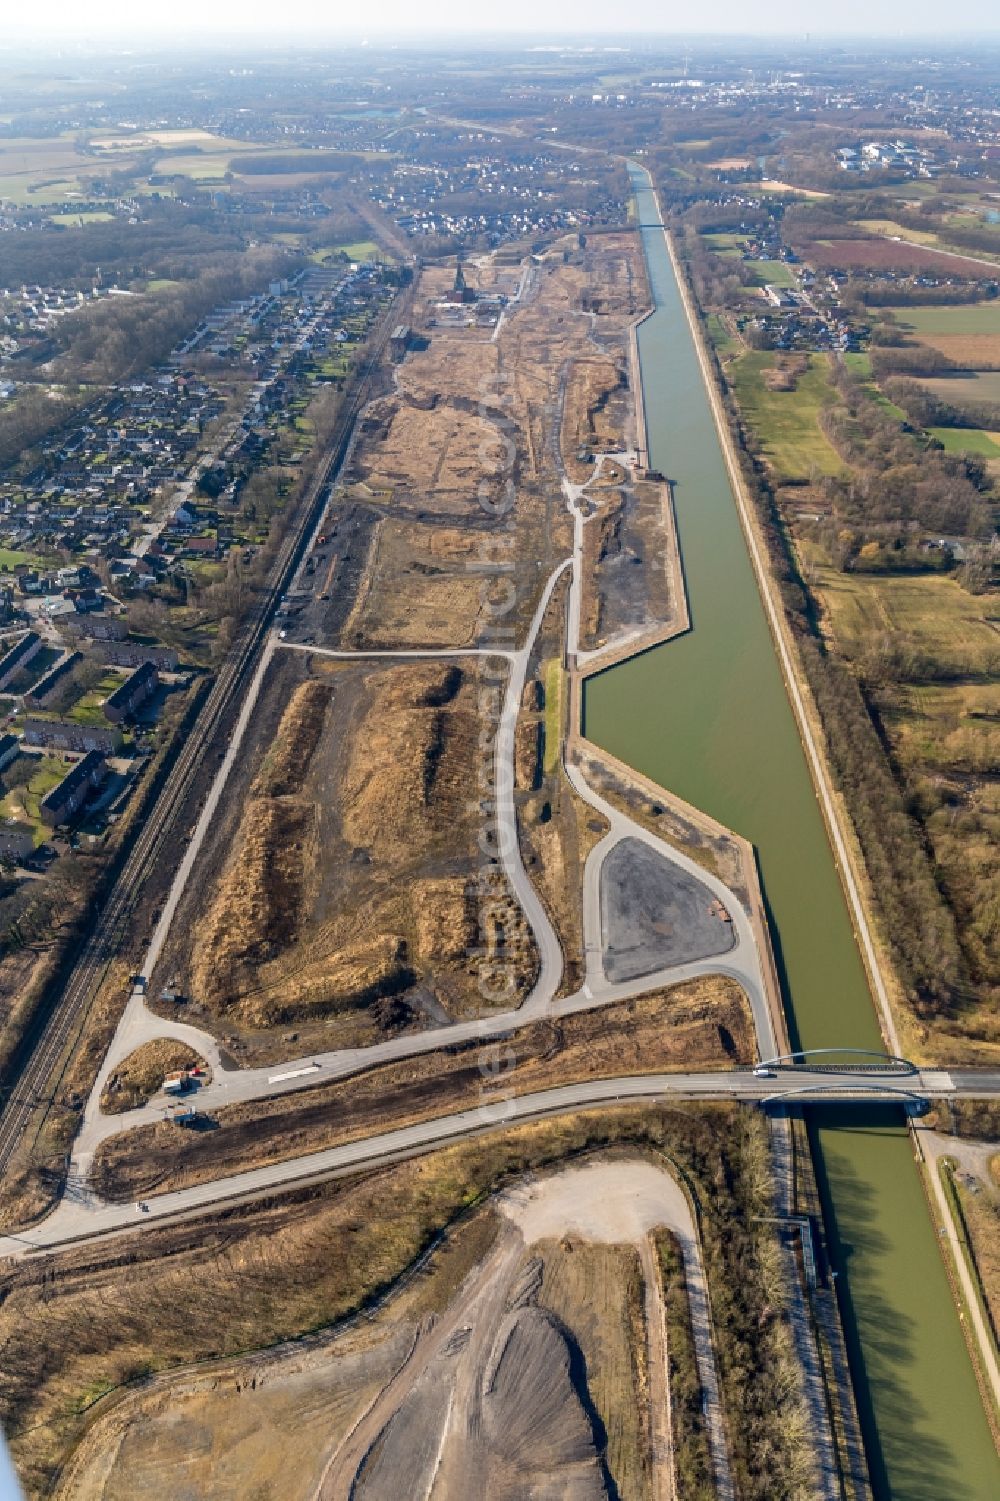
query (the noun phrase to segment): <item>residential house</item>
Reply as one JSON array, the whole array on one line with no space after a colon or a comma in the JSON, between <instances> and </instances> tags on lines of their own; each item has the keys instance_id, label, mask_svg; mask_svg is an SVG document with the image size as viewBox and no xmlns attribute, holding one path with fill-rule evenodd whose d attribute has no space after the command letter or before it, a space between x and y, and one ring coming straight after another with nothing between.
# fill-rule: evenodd
<instances>
[{"instance_id":1,"label":"residential house","mask_svg":"<svg viewBox=\"0 0 1000 1501\"><path fill-rule=\"evenodd\" d=\"M2 771L15 760L20 751L20 740L15 734L7 733L0 736L0 771Z\"/></svg>"},{"instance_id":2,"label":"residential house","mask_svg":"<svg viewBox=\"0 0 1000 1501\"><path fill-rule=\"evenodd\" d=\"M39 811L43 822L52 827L69 821L84 804L105 775L105 757L96 750L91 750L77 763L69 771L59 784L43 797L39 805Z\"/></svg>"},{"instance_id":3,"label":"residential house","mask_svg":"<svg viewBox=\"0 0 1000 1501\"><path fill-rule=\"evenodd\" d=\"M107 755L114 754L121 746L121 734L113 728L82 724L72 720L26 716L23 726L25 744L82 752L97 750Z\"/></svg>"},{"instance_id":4,"label":"residential house","mask_svg":"<svg viewBox=\"0 0 1000 1501\"><path fill-rule=\"evenodd\" d=\"M154 663L147 659L131 673L124 683L107 698L103 706L105 717L113 723L119 723L131 714L152 696L160 682Z\"/></svg>"},{"instance_id":5,"label":"residential house","mask_svg":"<svg viewBox=\"0 0 1000 1501\"><path fill-rule=\"evenodd\" d=\"M82 660L81 652L75 651L66 655L50 668L34 686L24 694L24 703L26 708L35 709L42 708L61 684L64 684L67 677Z\"/></svg>"},{"instance_id":6,"label":"residential house","mask_svg":"<svg viewBox=\"0 0 1000 1501\"><path fill-rule=\"evenodd\" d=\"M10 681L30 662L42 646L41 639L36 632L30 630L0 658L0 689L6 688Z\"/></svg>"}]
</instances>

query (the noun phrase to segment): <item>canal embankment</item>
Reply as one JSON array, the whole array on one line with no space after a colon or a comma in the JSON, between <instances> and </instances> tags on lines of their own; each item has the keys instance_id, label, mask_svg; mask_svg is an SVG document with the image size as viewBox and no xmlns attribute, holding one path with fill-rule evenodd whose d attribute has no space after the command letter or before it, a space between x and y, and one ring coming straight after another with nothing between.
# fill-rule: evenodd
<instances>
[{"instance_id":1,"label":"canal embankment","mask_svg":"<svg viewBox=\"0 0 1000 1501\"><path fill-rule=\"evenodd\" d=\"M688 282L670 233L664 228L664 238L681 298L729 476L738 513L787 690L851 912L854 929L863 956L887 1051L899 1057L901 1048L885 975L887 961L877 941L875 926L862 895L862 876L857 867L853 835L844 806L834 787L823 749L823 733L808 684L798 663L784 609L767 561L767 549L753 502L734 451L733 442ZM658 218L663 218L654 189Z\"/></svg>"},{"instance_id":2,"label":"canal embankment","mask_svg":"<svg viewBox=\"0 0 1000 1501\"><path fill-rule=\"evenodd\" d=\"M668 644L587 680L582 696L587 738L748 841L758 855L761 891L795 1046L880 1048L883 1044L863 936L842 871L850 868L846 837L817 790L834 797L821 762L816 769L800 726L809 710L774 599L759 581L768 561L749 503L727 461L727 430L712 402L713 388L649 184L635 174L640 226L656 308L638 329L650 463L671 476L693 628ZM1000 1491L1000 1469L901 1110L833 1107L810 1111L810 1136L874 1493L882 1501L991 1501ZM813 753L819 757L818 725L811 724Z\"/></svg>"},{"instance_id":3,"label":"canal embankment","mask_svg":"<svg viewBox=\"0 0 1000 1501\"><path fill-rule=\"evenodd\" d=\"M825 737L811 690L800 665L775 578L767 562L768 550L756 509L739 463L702 326L684 268L668 230L663 231L731 481L735 499L791 703L819 797L865 965L887 1051L898 1057L904 1053L890 996L893 980L890 963L867 895L868 879L845 802L833 784L825 751ZM968 1272L959 1253L956 1227L933 1170L928 1170L920 1136L912 1119L909 1127L930 1216L941 1223L948 1252L942 1247L946 1270L961 1316L980 1391L995 1440L1000 1399L1000 1375L993 1346L978 1312Z\"/></svg>"}]
</instances>

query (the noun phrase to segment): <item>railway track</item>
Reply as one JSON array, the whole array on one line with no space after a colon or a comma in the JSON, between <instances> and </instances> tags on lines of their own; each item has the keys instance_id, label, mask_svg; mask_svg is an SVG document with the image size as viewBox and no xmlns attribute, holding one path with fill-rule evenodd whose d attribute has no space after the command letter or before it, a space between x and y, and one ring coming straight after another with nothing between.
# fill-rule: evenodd
<instances>
[{"instance_id":1,"label":"railway track","mask_svg":"<svg viewBox=\"0 0 1000 1501\"><path fill-rule=\"evenodd\" d=\"M84 941L61 994L35 1024L14 1077L0 1097L0 1177L5 1174L37 1110L50 1104L67 1062L70 1045L79 1036L95 996L113 958L119 952L142 893L144 883L158 858L171 858L171 842L179 833L177 825L194 777L221 726L259 660L280 601L289 586L327 507L330 486L347 454L356 420L368 397L372 376L385 351L397 297L383 313L364 363L330 440L330 453L312 483L296 524L282 542L269 578L212 685L195 721L100 907L93 929Z\"/></svg>"}]
</instances>

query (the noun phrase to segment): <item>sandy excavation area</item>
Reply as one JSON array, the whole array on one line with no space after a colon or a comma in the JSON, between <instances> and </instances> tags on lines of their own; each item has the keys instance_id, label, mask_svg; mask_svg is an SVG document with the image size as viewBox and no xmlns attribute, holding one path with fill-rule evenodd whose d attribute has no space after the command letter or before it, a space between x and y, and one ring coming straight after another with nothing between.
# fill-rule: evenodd
<instances>
[{"instance_id":1,"label":"sandy excavation area","mask_svg":"<svg viewBox=\"0 0 1000 1501\"><path fill-rule=\"evenodd\" d=\"M57 1494L65 1501L126 1501L164 1488L190 1501L296 1501L468 1501L470 1475L489 1501L609 1501L614 1496L646 1501L656 1495L650 1404L662 1397L650 1372L650 1316L658 1304L648 1296L649 1258L642 1250L653 1227L687 1223L687 1205L674 1180L647 1160L624 1159L575 1166L502 1194L451 1237L421 1277L404 1285L369 1321L274 1352L181 1373L119 1403L93 1428L70 1464Z\"/></svg>"},{"instance_id":2,"label":"sandy excavation area","mask_svg":"<svg viewBox=\"0 0 1000 1501\"><path fill-rule=\"evenodd\" d=\"M498 268L488 256L466 268L468 284L488 298L497 290L509 299L498 324L496 309L449 310L441 300L453 278L454 266L422 269L413 305L414 346L393 372L393 385L367 409L338 499L345 517L359 503L374 520L374 534L355 549L364 557L352 610L340 632L341 645L453 645L466 643L485 622L476 563L508 554L511 532L518 585L517 624L523 628L547 571L571 549L571 529L560 486L559 453L581 483L595 472L587 454L625 447L634 441L627 341L629 320L646 305L647 288L635 236L600 235L581 245L573 235L524 268Z\"/></svg>"},{"instance_id":3,"label":"sandy excavation area","mask_svg":"<svg viewBox=\"0 0 1000 1501\"><path fill-rule=\"evenodd\" d=\"M499 1197L499 1209L516 1224L528 1245L571 1233L596 1243L640 1244L651 1230L660 1227L686 1230L691 1222L691 1211L677 1182L655 1164L638 1161L594 1162L565 1170L541 1181L519 1187Z\"/></svg>"},{"instance_id":4,"label":"sandy excavation area","mask_svg":"<svg viewBox=\"0 0 1000 1501\"><path fill-rule=\"evenodd\" d=\"M653 1163L622 1159L569 1168L499 1196L497 1207L510 1229L502 1233L492 1257L475 1272L431 1339L414 1349L409 1380L387 1389L348 1442L332 1458L319 1496L324 1501L393 1501L400 1495L466 1501L469 1475L476 1475L484 1495L506 1501L532 1496L571 1501L654 1494L651 1405L665 1403L656 1321L660 1319L658 1282L649 1253L649 1232L660 1226L690 1233L690 1211L678 1185ZM659 1370L650 1372L651 1353L659 1359Z\"/></svg>"}]
</instances>

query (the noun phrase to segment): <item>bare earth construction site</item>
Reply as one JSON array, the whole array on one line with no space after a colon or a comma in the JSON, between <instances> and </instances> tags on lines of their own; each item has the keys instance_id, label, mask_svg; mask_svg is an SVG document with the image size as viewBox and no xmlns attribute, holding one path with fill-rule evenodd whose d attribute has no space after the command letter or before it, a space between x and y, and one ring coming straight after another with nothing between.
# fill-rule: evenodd
<instances>
[{"instance_id":1,"label":"bare earth construction site","mask_svg":"<svg viewBox=\"0 0 1000 1501\"><path fill-rule=\"evenodd\" d=\"M647 304L639 237L623 232L563 238L524 258L495 255L421 269L375 394L361 413L324 513L282 606L230 743L137 959L137 980L99 1068L69 1155L69 1184L50 1213L0 1240L9 1268L0 1324L10 1366L8 1398L47 1413L15 1437L28 1484L69 1498L122 1498L171 1484L194 1497L465 1497L473 1473L491 1498L732 1496L756 1469L752 1424L765 1426L805 1496L826 1450L799 1451L806 1423L827 1424L808 1359L793 1349L780 1313L799 1274L785 1244L749 1224L775 1209L763 1122L727 1105L626 1106L514 1126L514 1099L634 1075L750 1067L786 1042L751 851L736 838L595 750L578 733L581 677L688 628L669 484L647 469L634 329ZM17 1321L53 1265L60 1273L31 1348ZM753 1399L742 1394L740 1341L751 1339L765 1374ZM200 1313L182 1325L174 1291L194 1277ZM471 1119L463 1149L432 1133L461 1111ZM384 1165L352 1169L344 1157L384 1138ZM416 1128L431 1130L432 1149L413 1157ZM744 1227L733 1237L721 1227L735 1204ZM89 1396L69 1400L85 1360ZM724 1291L741 1282L739 1310Z\"/></svg>"}]
</instances>

